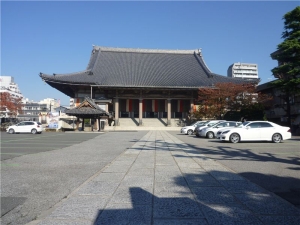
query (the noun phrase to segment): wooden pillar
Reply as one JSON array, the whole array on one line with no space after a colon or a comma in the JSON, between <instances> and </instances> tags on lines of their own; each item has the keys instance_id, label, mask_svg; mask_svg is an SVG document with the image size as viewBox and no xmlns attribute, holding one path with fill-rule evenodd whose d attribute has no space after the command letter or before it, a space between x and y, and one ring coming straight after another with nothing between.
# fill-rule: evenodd
<instances>
[{"instance_id":1,"label":"wooden pillar","mask_svg":"<svg viewBox=\"0 0 300 225\"><path fill-rule=\"evenodd\" d=\"M84 118L82 118L82 131L84 131Z\"/></svg>"},{"instance_id":2,"label":"wooden pillar","mask_svg":"<svg viewBox=\"0 0 300 225\"><path fill-rule=\"evenodd\" d=\"M96 121L96 130L99 131L100 131L99 120L99 118L97 118Z\"/></svg>"},{"instance_id":3,"label":"wooden pillar","mask_svg":"<svg viewBox=\"0 0 300 225\"><path fill-rule=\"evenodd\" d=\"M76 130L79 131L79 123L80 119L81 118L77 117L76 124Z\"/></svg>"},{"instance_id":4,"label":"wooden pillar","mask_svg":"<svg viewBox=\"0 0 300 225\"><path fill-rule=\"evenodd\" d=\"M194 111L194 99L190 99L190 113L192 114Z\"/></svg>"},{"instance_id":5,"label":"wooden pillar","mask_svg":"<svg viewBox=\"0 0 300 225\"><path fill-rule=\"evenodd\" d=\"M119 126L119 98L115 98L115 125L114 123L115 126Z\"/></svg>"},{"instance_id":6,"label":"wooden pillar","mask_svg":"<svg viewBox=\"0 0 300 225\"><path fill-rule=\"evenodd\" d=\"M139 101L139 126L142 126L142 120L143 106L143 99L140 98Z\"/></svg>"},{"instance_id":7,"label":"wooden pillar","mask_svg":"<svg viewBox=\"0 0 300 225\"><path fill-rule=\"evenodd\" d=\"M171 124L171 99L167 99L167 126L170 126Z\"/></svg>"}]
</instances>

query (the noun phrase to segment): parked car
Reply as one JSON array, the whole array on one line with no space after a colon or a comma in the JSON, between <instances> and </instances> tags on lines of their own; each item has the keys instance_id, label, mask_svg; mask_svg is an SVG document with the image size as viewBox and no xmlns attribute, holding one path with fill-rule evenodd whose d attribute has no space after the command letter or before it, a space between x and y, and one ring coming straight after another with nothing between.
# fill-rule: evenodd
<instances>
[{"instance_id":1,"label":"parked car","mask_svg":"<svg viewBox=\"0 0 300 225\"><path fill-rule=\"evenodd\" d=\"M201 130L207 127L210 127L220 122L224 122L226 120L209 120L211 121L207 121L204 125L203 123L203 126L198 126L196 130L195 128L195 133L197 137L200 137L200 134Z\"/></svg>"},{"instance_id":2,"label":"parked car","mask_svg":"<svg viewBox=\"0 0 300 225\"><path fill-rule=\"evenodd\" d=\"M191 135L194 133L195 129L198 125L202 125L206 123L206 121L197 121L191 124L192 125L186 126L181 128L180 133Z\"/></svg>"},{"instance_id":3,"label":"parked car","mask_svg":"<svg viewBox=\"0 0 300 225\"><path fill-rule=\"evenodd\" d=\"M11 134L18 133L31 133L33 134L42 133L43 129L42 124L40 122L32 121L23 121L19 123L8 127L6 130L6 132Z\"/></svg>"},{"instance_id":4,"label":"parked car","mask_svg":"<svg viewBox=\"0 0 300 225\"><path fill-rule=\"evenodd\" d=\"M217 138L223 141L229 141L233 143L237 143L241 141L271 141L275 143L279 143L283 140L290 139L291 137L291 132L290 128L285 126L281 126L275 123L267 121L248 121L243 123L237 127L223 129L217 132Z\"/></svg>"},{"instance_id":5,"label":"parked car","mask_svg":"<svg viewBox=\"0 0 300 225\"><path fill-rule=\"evenodd\" d=\"M220 122L212 126L201 129L200 133L199 131L199 136L202 137L210 138L211 139L216 137L218 131L225 128L226 127L235 127L241 124L241 122L231 121L223 121L225 122Z\"/></svg>"}]
</instances>

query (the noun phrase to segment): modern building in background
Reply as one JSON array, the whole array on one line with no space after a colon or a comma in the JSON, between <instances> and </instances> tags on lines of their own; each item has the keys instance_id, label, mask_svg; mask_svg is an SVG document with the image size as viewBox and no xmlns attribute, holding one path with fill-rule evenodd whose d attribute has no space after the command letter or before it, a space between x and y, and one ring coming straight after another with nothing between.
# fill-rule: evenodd
<instances>
[{"instance_id":1,"label":"modern building in background","mask_svg":"<svg viewBox=\"0 0 300 225\"><path fill-rule=\"evenodd\" d=\"M22 98L23 98L23 96L18 86L14 81L14 78L10 76L0 76L0 93L9 93L12 97L17 99ZM0 111L0 118L9 118L13 115L11 113L6 106L1 104Z\"/></svg>"},{"instance_id":2,"label":"modern building in background","mask_svg":"<svg viewBox=\"0 0 300 225\"><path fill-rule=\"evenodd\" d=\"M22 113L17 115L18 120L23 121L39 121L39 117L42 111L43 112L47 112L47 104L42 104L35 102L28 102L22 106Z\"/></svg>"},{"instance_id":3,"label":"modern building in background","mask_svg":"<svg viewBox=\"0 0 300 225\"><path fill-rule=\"evenodd\" d=\"M17 83L15 83L14 78L15 77L9 76L0 76L0 91L1 93L5 92L9 93L12 97L17 98L22 98L22 102L23 104L22 108L22 112L18 112L17 117L18 120L24 120L39 121L39 116L42 112L44 114L50 112L54 112L56 108L60 107L60 101L56 99L52 98L50 98L44 99L38 102L33 101L28 99L23 96L19 88ZM0 117L3 118L8 118L12 117L10 112L7 108L7 107L1 105L0 113Z\"/></svg>"},{"instance_id":4,"label":"modern building in background","mask_svg":"<svg viewBox=\"0 0 300 225\"><path fill-rule=\"evenodd\" d=\"M60 107L60 105L59 100L51 98L47 98L40 101L41 102L36 102L25 100L22 109L22 114L20 114L16 117L20 120L26 120L35 121L39 121L39 116L43 115L44 116L51 112L55 112L56 111L55 109ZM42 119L40 122L46 121L46 119Z\"/></svg>"},{"instance_id":5,"label":"modern building in background","mask_svg":"<svg viewBox=\"0 0 300 225\"><path fill-rule=\"evenodd\" d=\"M0 83L1 89L0 87L0 92L8 92L12 96L18 98L23 98L23 96L18 86L14 81L14 78L11 76L0 76Z\"/></svg>"},{"instance_id":6,"label":"modern building in background","mask_svg":"<svg viewBox=\"0 0 300 225\"><path fill-rule=\"evenodd\" d=\"M234 63L228 67L227 74L228 77L237 78L241 78L247 80L259 80L258 73L258 66L257 64L247 63L243 63L237 62L239 63Z\"/></svg>"},{"instance_id":7,"label":"modern building in background","mask_svg":"<svg viewBox=\"0 0 300 225\"><path fill-rule=\"evenodd\" d=\"M38 103L41 104L46 104L47 111L54 112L52 111L56 111L53 109L60 107L60 100L52 98L47 98L42 100Z\"/></svg>"}]
</instances>

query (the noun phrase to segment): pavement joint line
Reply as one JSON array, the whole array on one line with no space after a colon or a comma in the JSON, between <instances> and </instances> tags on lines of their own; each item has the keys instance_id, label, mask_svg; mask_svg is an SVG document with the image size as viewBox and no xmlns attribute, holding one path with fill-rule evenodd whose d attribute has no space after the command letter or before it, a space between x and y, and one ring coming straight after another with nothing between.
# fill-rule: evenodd
<instances>
[{"instance_id":1,"label":"pavement joint line","mask_svg":"<svg viewBox=\"0 0 300 225\"><path fill-rule=\"evenodd\" d=\"M0 155L25 155L22 153L10 153L0 152Z\"/></svg>"},{"instance_id":2,"label":"pavement joint line","mask_svg":"<svg viewBox=\"0 0 300 225\"><path fill-rule=\"evenodd\" d=\"M29 138L25 138L17 139L18 140L27 140L39 138L39 139L42 138L46 138L50 136L43 136L38 134L34 137ZM15 139L11 139L13 140L6 140L8 141L4 140L3 142L1 139L0 143L5 142L12 142L17 140ZM55 136L59 136L64 134L59 134L55 135L51 136L51 137Z\"/></svg>"},{"instance_id":3,"label":"pavement joint line","mask_svg":"<svg viewBox=\"0 0 300 225\"><path fill-rule=\"evenodd\" d=\"M43 149L51 149L55 150L56 148L49 146L50 147L44 146L43 147L37 146L32 146L28 147L22 147L22 149L31 149L35 148L36 150L36 148ZM4 148L14 149L17 147L6 147ZM66 145L61 145L63 147ZM66 147L68 147L67 145Z\"/></svg>"},{"instance_id":4,"label":"pavement joint line","mask_svg":"<svg viewBox=\"0 0 300 225\"><path fill-rule=\"evenodd\" d=\"M72 142L68 141L58 141L58 143L53 143L49 142L49 144L59 144L63 143L72 144L81 143L81 141L77 141L76 143L76 141ZM23 142L21 143L17 142L13 144L42 144L40 143L45 144L45 143L44 141L40 141L40 142L31 143L29 142L25 143L27 142L23 143ZM4 144L12 144L8 142L3 142L5 143L1 143ZM47 142L46 144L48 144Z\"/></svg>"},{"instance_id":5,"label":"pavement joint line","mask_svg":"<svg viewBox=\"0 0 300 225\"><path fill-rule=\"evenodd\" d=\"M8 167L16 167L20 166L20 164L12 163L4 163L0 162L0 166L3 167L1 166Z\"/></svg>"}]
</instances>

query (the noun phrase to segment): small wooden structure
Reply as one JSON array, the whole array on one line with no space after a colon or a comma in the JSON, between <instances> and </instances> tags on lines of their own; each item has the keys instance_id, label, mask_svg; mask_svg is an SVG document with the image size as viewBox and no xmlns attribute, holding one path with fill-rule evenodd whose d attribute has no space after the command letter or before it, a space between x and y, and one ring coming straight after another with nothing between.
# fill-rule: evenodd
<instances>
[{"instance_id":1,"label":"small wooden structure","mask_svg":"<svg viewBox=\"0 0 300 225\"><path fill-rule=\"evenodd\" d=\"M109 113L100 108L91 98L87 97L86 96L84 100L81 104L74 108L66 110L65 113L70 116L74 116L77 118L76 125L76 130L79 130L79 127L80 119L82 119L82 131L84 131L84 119L89 119L96 120L96 130L99 131L101 130L100 119L106 119L109 117Z\"/></svg>"}]
</instances>

